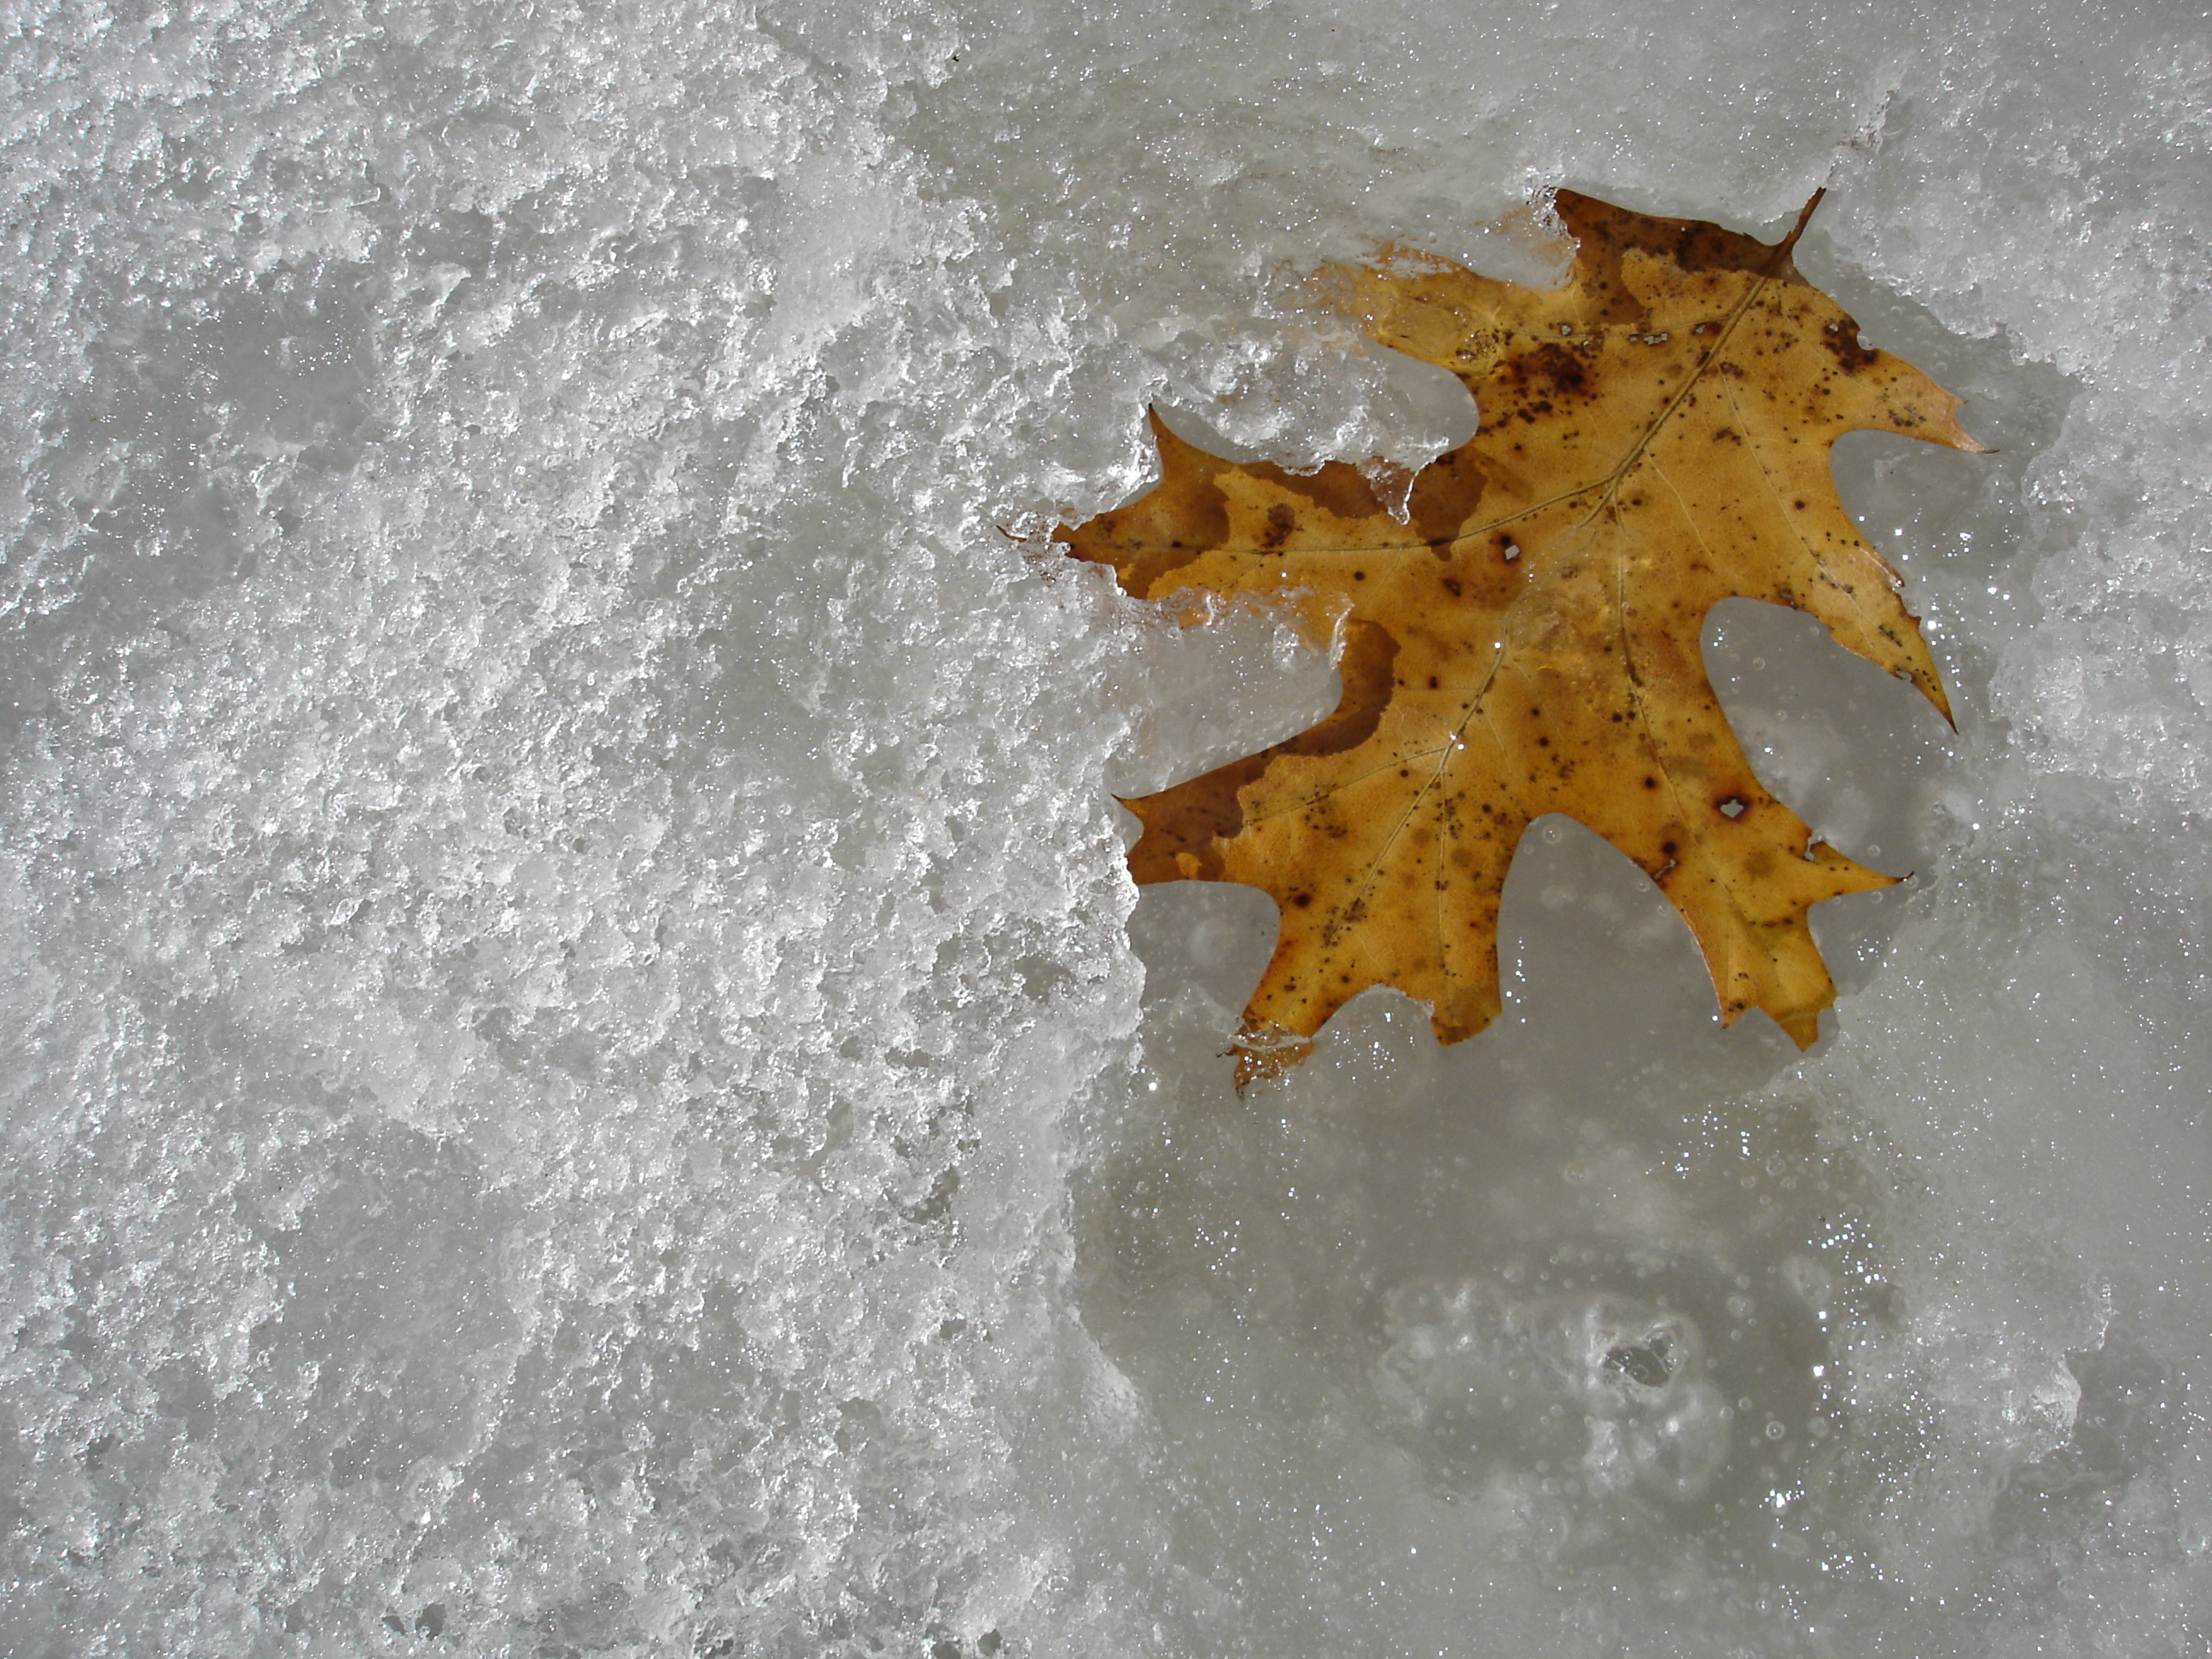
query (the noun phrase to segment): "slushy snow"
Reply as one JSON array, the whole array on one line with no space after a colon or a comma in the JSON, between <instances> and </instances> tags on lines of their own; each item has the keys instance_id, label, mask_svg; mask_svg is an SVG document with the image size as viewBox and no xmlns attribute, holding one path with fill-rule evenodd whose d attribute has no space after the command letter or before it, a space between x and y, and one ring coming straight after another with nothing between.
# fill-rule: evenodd
<instances>
[{"instance_id":1,"label":"slushy snow","mask_svg":"<svg viewBox=\"0 0 2212 1659\"><path fill-rule=\"evenodd\" d=\"M912 1656L915 1657L2194 1655L2212 1641L2212 26L2186 6L1226 1L1066 7L913 0L624 6L26 1L0 43L0 1646L18 1656ZM1393 993L1355 1002L1287 1080L1235 1095L1223 1050L1273 938L1268 902L1248 889L1130 886L1115 803L1307 726L1334 703L1334 671L1258 612L1186 631L1042 539L1146 485L1146 405L1243 455L1416 464L1471 430L1476 411L1310 305L1304 273L1395 241L1544 281L1544 191L1557 185L1774 236L1826 185L1799 264L1888 346L1964 395L1984 458L1866 435L1838 447L1838 483L1928 623L1959 730L1793 615L1735 601L1712 617L1707 661L1762 775L1838 847L1910 882L1815 913L1844 995L1808 1058L1759 1015L1723 1030L1688 934L1648 882L1583 829L1540 823L1508 887L1500 1022L1449 1051Z\"/></svg>"}]
</instances>

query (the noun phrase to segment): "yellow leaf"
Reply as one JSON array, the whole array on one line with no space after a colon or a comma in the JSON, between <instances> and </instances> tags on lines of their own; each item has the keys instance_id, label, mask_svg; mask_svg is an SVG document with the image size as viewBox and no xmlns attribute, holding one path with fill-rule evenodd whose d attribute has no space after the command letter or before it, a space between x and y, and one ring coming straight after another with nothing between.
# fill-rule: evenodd
<instances>
[{"instance_id":1,"label":"yellow leaf","mask_svg":"<svg viewBox=\"0 0 2212 1659\"><path fill-rule=\"evenodd\" d=\"M1840 643L1948 706L1896 574L1859 535L1832 488L1829 449L1843 432L1871 428L1977 452L1954 417L1959 400L1906 362L1862 345L1855 321L1796 272L1790 256L1805 221L1776 246L1703 222L1644 216L1562 190L1556 209L1579 245L1566 285L1544 291L1394 253L1378 268L1328 270L1316 282L1378 342L1456 373L1476 398L1481 429L1415 477L1402 522L1347 464L1304 475L1215 458L1154 422L1164 474L1155 489L1061 536L1075 556L1110 564L1139 599L1256 596L1286 605L1316 641L1340 641L1341 704L1323 723L1280 744L1128 805L1145 826L1129 861L1139 883L1190 878L1243 882L1270 892L1281 909L1280 940L1243 1017L1239 1083L1293 1064L1329 1015L1369 986L1390 985L1429 1005L1437 1038L1450 1043L1478 1032L1498 1012L1498 906L1514 848L1534 817L1565 812L1601 835L1648 872L1690 925L1728 1020L1757 1006L1807 1047L1835 992L1806 923L1810 904L1893 882L1811 838L1807 826L1759 786L1705 677L1699 641L1707 611L1731 595L1796 607L1820 619Z\"/></svg>"}]
</instances>

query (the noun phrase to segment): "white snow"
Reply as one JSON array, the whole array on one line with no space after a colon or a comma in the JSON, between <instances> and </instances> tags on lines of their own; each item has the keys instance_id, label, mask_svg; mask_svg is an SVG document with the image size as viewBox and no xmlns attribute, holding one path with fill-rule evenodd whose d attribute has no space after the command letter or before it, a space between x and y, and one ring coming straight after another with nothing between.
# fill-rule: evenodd
<instances>
[{"instance_id":1,"label":"white snow","mask_svg":"<svg viewBox=\"0 0 2212 1659\"><path fill-rule=\"evenodd\" d=\"M0 37L0 1645L18 1655L926 1656L2175 1655L2212 1641L2212 732L2211 427L2212 33L2204 10L2164 5L1208 3L1058 7L912 0L631 6L31 3ZM1423 458L1465 433L1468 412L1309 306L1303 273L1391 240L1541 279L1510 216L1559 185L1773 234L1826 185L1800 262L1868 331L1965 395L1989 459L1863 437L1838 450L1838 483L1930 625L1960 730L1787 614L1723 606L1707 655L1771 783L1847 851L1915 879L1815 918L1845 996L1810 1059L1758 1016L1723 1031L1688 937L1648 883L1583 830L1539 825L1508 889L1506 1018L1449 1051L1401 997L1356 1002L1287 1082L1234 1096L1222 1048L1271 941L1267 901L1248 890L1129 886L1114 803L1310 724L1334 678L1264 615L1185 632L1037 539L1144 485L1146 404L1282 463Z\"/></svg>"}]
</instances>

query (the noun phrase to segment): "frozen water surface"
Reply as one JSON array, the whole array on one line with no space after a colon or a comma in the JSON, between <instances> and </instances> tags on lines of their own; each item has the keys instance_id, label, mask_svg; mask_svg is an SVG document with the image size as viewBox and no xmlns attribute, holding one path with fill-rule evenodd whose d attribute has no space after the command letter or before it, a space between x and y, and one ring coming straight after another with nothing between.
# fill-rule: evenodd
<instances>
[{"instance_id":1,"label":"frozen water surface","mask_svg":"<svg viewBox=\"0 0 2212 1659\"><path fill-rule=\"evenodd\" d=\"M2212 27L2168 5L1000 4L25 4L9 8L3 60L0 654L0 1644L16 1655L1260 1656L2198 1654L2212 1638L2207 1107L2212 594L2206 561ZM1303 304L1300 272L1389 238L1538 276L1541 254L1494 226L1559 183L1771 234L1828 185L1802 261L1868 328L1969 396L1988 459L1864 437L1838 451L1845 497L1907 575L1956 696L1959 732L1789 615L1723 606L1707 654L1764 775L1843 848L1913 880L1817 918L1845 994L1809 1059L1758 1016L1722 1030L1686 933L1624 862L1572 824L1538 825L1508 890L1508 1016L1449 1052L1402 998L1363 999L1287 1082L1234 1097L1221 1046L1268 945L1266 901L1235 889L1131 889L1113 803L1304 724L1334 699L1333 674L1256 614L1187 635L1033 539L1141 487L1146 403L1280 461L1422 458L1468 417Z\"/></svg>"}]
</instances>

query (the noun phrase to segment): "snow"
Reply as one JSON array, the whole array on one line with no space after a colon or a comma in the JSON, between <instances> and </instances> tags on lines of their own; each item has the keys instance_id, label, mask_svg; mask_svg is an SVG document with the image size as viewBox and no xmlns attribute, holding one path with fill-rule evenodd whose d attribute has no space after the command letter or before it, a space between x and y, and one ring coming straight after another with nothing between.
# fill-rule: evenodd
<instances>
[{"instance_id":1,"label":"snow","mask_svg":"<svg viewBox=\"0 0 2212 1659\"><path fill-rule=\"evenodd\" d=\"M2176 1654L2212 1640L2212 1237L2208 1237L2212 600L2206 565L2212 29L2186 7L1206 3L1022 8L922 0L585 8L210 1L14 8L0 51L0 1644L20 1655L1538 1655ZM1308 724L1334 700L1333 674L1263 615L1184 631L1037 539L1143 486L1147 403L1249 454L1415 462L1465 432L1467 412L1310 305L1303 272L1393 240L1540 280L1528 204L1554 185L1774 234L1826 185L1800 262L1868 331L1965 395L1988 459L1863 437L1838 450L1838 483L1928 620L1960 730L1785 614L1723 606L1707 641L1717 682L1769 782L1847 851L1914 879L1815 915L1844 997L1809 1059L1757 1016L1723 1030L1689 939L1648 883L1575 825L1539 825L1507 892L1507 1017L1449 1051L1402 998L1363 998L1287 1081L1235 1096L1222 1048L1271 939L1254 892L1128 885L1114 803Z\"/></svg>"}]
</instances>

